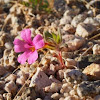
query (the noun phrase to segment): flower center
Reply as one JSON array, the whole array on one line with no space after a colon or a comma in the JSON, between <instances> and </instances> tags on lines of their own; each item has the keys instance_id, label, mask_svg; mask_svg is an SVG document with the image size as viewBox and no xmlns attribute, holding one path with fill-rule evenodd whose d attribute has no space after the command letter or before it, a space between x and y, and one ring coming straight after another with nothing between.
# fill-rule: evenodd
<instances>
[{"instance_id":1,"label":"flower center","mask_svg":"<svg viewBox=\"0 0 100 100\"><path fill-rule=\"evenodd\" d=\"M33 53L35 51L35 47L34 46L30 48L29 48Z\"/></svg>"}]
</instances>

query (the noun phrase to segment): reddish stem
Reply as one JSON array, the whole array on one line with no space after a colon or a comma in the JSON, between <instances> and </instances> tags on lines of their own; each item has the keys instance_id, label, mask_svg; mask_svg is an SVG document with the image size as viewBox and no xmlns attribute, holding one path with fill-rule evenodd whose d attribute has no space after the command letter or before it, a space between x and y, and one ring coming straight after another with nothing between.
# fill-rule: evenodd
<instances>
[{"instance_id":1,"label":"reddish stem","mask_svg":"<svg viewBox=\"0 0 100 100\"><path fill-rule=\"evenodd\" d=\"M65 65L63 61L61 51L58 52L58 56L60 63L60 64L62 67L63 69L65 66Z\"/></svg>"}]
</instances>

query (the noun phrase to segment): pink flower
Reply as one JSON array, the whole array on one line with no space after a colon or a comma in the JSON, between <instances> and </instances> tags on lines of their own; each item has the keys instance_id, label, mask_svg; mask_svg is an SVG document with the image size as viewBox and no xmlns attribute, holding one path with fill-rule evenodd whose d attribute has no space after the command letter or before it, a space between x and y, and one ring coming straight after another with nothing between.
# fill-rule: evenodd
<instances>
[{"instance_id":1,"label":"pink flower","mask_svg":"<svg viewBox=\"0 0 100 100\"><path fill-rule=\"evenodd\" d=\"M25 30L21 31L21 38L24 40L16 39L15 39L13 43L14 43L14 51L18 53L21 52L25 52L18 57L18 62L22 64L23 64L27 61L25 60L28 60L28 63L31 64L35 62L37 60L38 56L37 50L41 48L45 45L44 41L41 35L39 35L39 34L35 36L33 40L31 38L31 30L29 29L23 29Z\"/></svg>"}]
</instances>

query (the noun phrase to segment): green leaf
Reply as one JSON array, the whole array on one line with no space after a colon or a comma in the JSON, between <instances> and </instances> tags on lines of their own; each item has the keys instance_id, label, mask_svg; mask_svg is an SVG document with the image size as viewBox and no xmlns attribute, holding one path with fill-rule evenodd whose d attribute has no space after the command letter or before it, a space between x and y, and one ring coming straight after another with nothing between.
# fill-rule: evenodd
<instances>
[{"instance_id":1,"label":"green leaf","mask_svg":"<svg viewBox=\"0 0 100 100\"><path fill-rule=\"evenodd\" d=\"M57 42L57 35L54 33L52 33L53 40L56 42Z\"/></svg>"},{"instance_id":2,"label":"green leaf","mask_svg":"<svg viewBox=\"0 0 100 100\"><path fill-rule=\"evenodd\" d=\"M60 30L58 29L57 41L58 44L62 42L62 38Z\"/></svg>"},{"instance_id":3,"label":"green leaf","mask_svg":"<svg viewBox=\"0 0 100 100\"><path fill-rule=\"evenodd\" d=\"M45 32L43 33L45 34L43 34L46 41L50 38L53 38L51 34L47 31Z\"/></svg>"}]
</instances>

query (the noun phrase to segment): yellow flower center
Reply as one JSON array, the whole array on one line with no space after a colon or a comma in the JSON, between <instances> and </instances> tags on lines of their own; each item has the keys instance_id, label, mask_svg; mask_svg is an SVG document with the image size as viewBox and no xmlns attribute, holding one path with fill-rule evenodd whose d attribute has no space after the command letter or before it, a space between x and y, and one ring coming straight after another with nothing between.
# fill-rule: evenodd
<instances>
[{"instance_id":1,"label":"yellow flower center","mask_svg":"<svg viewBox=\"0 0 100 100\"><path fill-rule=\"evenodd\" d=\"M34 46L30 48L29 48L33 53L35 51L35 47Z\"/></svg>"}]
</instances>

